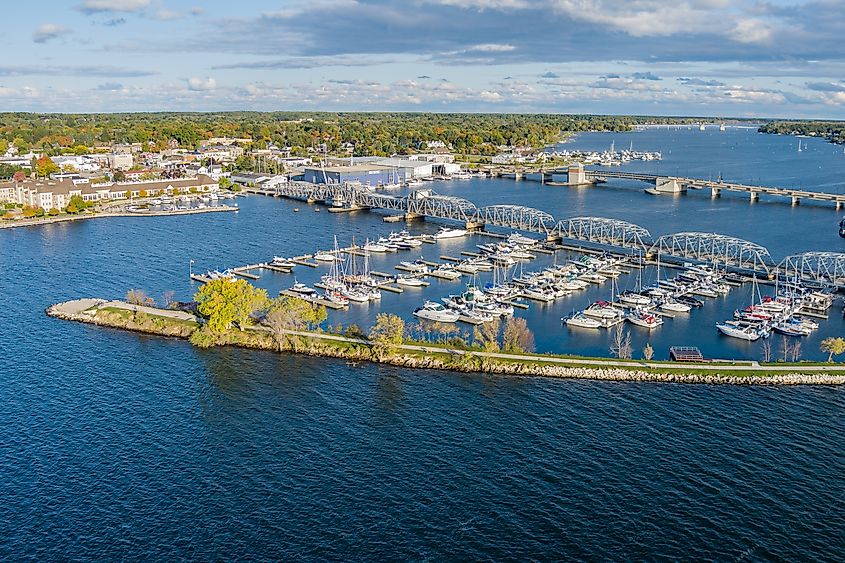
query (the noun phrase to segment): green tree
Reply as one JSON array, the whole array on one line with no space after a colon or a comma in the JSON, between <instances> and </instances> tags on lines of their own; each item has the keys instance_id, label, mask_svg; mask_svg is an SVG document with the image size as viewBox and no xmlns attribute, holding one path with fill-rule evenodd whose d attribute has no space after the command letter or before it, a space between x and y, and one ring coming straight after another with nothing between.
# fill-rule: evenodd
<instances>
[{"instance_id":1,"label":"green tree","mask_svg":"<svg viewBox=\"0 0 845 563\"><path fill-rule=\"evenodd\" d=\"M198 312L208 320L207 325L210 331L215 334L222 334L226 332L234 325L243 330L251 321L252 315L258 311L266 308L269 301L265 290L255 288L245 280L236 280L229 278L218 278L203 285L195 295L194 299L198 304Z\"/></svg>"},{"instance_id":2,"label":"green tree","mask_svg":"<svg viewBox=\"0 0 845 563\"><path fill-rule=\"evenodd\" d=\"M80 195L75 195L70 198L66 210L69 213L74 214L78 213L86 208L87 204Z\"/></svg>"},{"instance_id":3,"label":"green tree","mask_svg":"<svg viewBox=\"0 0 845 563\"><path fill-rule=\"evenodd\" d=\"M845 353L845 338L839 337L828 337L823 340L820 345L821 351L828 353L828 361L829 363L833 361L833 356Z\"/></svg>"},{"instance_id":4,"label":"green tree","mask_svg":"<svg viewBox=\"0 0 845 563\"><path fill-rule=\"evenodd\" d=\"M227 177L221 177L218 182L218 186L222 189L226 189L230 188L232 184L231 180Z\"/></svg>"},{"instance_id":5,"label":"green tree","mask_svg":"<svg viewBox=\"0 0 845 563\"><path fill-rule=\"evenodd\" d=\"M53 208L52 208L48 211L48 215L51 216L56 216L60 214L60 213L59 209Z\"/></svg>"},{"instance_id":6,"label":"green tree","mask_svg":"<svg viewBox=\"0 0 845 563\"><path fill-rule=\"evenodd\" d=\"M114 181L118 182L122 182L126 180L126 175L124 171L122 170L116 170L113 175L114 179Z\"/></svg>"},{"instance_id":7,"label":"green tree","mask_svg":"<svg viewBox=\"0 0 845 563\"><path fill-rule=\"evenodd\" d=\"M379 313L376 318L375 324L371 328L369 334L369 339L372 344L374 354L378 357L382 357L387 356L396 352L398 346L403 343L405 327L404 321L399 316L385 313Z\"/></svg>"}]
</instances>

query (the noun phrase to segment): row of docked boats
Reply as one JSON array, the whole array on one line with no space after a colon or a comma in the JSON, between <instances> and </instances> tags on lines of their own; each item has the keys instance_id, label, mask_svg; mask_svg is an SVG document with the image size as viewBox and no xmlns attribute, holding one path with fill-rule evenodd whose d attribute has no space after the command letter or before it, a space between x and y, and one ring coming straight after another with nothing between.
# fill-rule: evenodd
<instances>
[{"instance_id":1,"label":"row of docked boats","mask_svg":"<svg viewBox=\"0 0 845 563\"><path fill-rule=\"evenodd\" d=\"M414 316L427 321L453 323L460 321L470 324L477 325L505 317L513 316L514 312L513 306L490 294L472 284L468 284L465 291L459 294L450 295L441 299L442 303L429 300L413 312Z\"/></svg>"},{"instance_id":2,"label":"row of docked boats","mask_svg":"<svg viewBox=\"0 0 845 563\"><path fill-rule=\"evenodd\" d=\"M782 288L778 285L774 296L760 296L755 277L752 294L753 300L750 305L734 312L733 318L716 324L717 330L725 336L747 341L754 341L767 338L774 333L797 338L808 336L819 327L818 323L799 313L805 310L825 310L830 307L833 298L831 294L821 291L815 291L797 284L787 284Z\"/></svg>"}]
</instances>

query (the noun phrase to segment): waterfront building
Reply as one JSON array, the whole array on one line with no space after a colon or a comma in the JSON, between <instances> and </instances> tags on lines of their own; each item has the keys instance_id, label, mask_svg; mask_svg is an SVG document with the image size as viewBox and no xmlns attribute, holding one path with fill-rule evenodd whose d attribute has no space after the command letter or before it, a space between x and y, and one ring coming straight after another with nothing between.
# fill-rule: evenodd
<instances>
[{"instance_id":1,"label":"waterfront building","mask_svg":"<svg viewBox=\"0 0 845 563\"><path fill-rule=\"evenodd\" d=\"M11 203L43 208L44 210L65 208L73 196L80 196L85 202L100 202L141 197L142 193L150 196L167 194L171 195L195 192L209 192L218 190L218 184L208 176L198 176L193 178L136 182L92 184L85 178L66 178L58 180L27 180L23 182L0 182L0 203Z\"/></svg>"},{"instance_id":2,"label":"waterfront building","mask_svg":"<svg viewBox=\"0 0 845 563\"><path fill-rule=\"evenodd\" d=\"M305 166L304 171L304 181L318 184L327 183L335 183L356 182L374 187L384 185L404 182L406 178L406 170L402 168L385 166L378 164L355 164L353 165L331 166L320 167L316 166Z\"/></svg>"}]
</instances>

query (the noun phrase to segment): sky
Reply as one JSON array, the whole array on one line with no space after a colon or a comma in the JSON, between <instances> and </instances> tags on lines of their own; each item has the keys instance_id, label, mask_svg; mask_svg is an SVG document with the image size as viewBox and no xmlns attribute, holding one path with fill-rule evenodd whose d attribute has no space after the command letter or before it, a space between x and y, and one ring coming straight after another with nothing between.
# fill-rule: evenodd
<instances>
[{"instance_id":1,"label":"sky","mask_svg":"<svg viewBox=\"0 0 845 563\"><path fill-rule=\"evenodd\" d=\"M531 112L845 119L845 0L226 0L43 0L39 2L3 2L4 25L0 29L0 111L75 112L261 110Z\"/></svg>"}]
</instances>

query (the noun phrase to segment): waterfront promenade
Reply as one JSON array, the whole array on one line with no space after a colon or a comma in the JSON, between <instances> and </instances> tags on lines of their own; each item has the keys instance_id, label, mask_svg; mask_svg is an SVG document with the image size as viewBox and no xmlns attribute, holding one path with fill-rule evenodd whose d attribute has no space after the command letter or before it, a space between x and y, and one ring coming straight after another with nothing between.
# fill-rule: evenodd
<instances>
[{"instance_id":1,"label":"waterfront promenade","mask_svg":"<svg viewBox=\"0 0 845 563\"><path fill-rule=\"evenodd\" d=\"M450 346L437 346L426 343L407 342L395 346L395 352L382 356L368 354L363 357L354 353L355 347L367 350L374 344L369 339L309 331L283 330L284 334L311 341L340 345L325 347L309 346L304 353L398 365L406 367L485 372L512 375L529 375L571 379L716 384L765 385L845 385L845 364L763 364L753 361L720 360L703 363L621 360L601 358L568 357L559 355L482 351ZM47 315L61 319L160 335L187 337L186 333L176 334L165 322L174 321L182 327L187 323L201 324L203 320L190 313L129 304L119 301L88 298L54 304L46 310ZM135 325L133 320L118 316L119 320L99 314L116 309L143 314L161 319L166 324ZM453 358L462 356L480 359L480 363L467 368L453 362ZM267 327L257 325L244 330L266 335L271 332ZM249 342L248 348L268 348L256 342ZM278 349L271 339L269 349Z\"/></svg>"},{"instance_id":2,"label":"waterfront promenade","mask_svg":"<svg viewBox=\"0 0 845 563\"><path fill-rule=\"evenodd\" d=\"M123 217L158 217L188 215L206 213L239 211L238 206L219 205L210 207L181 210L158 210L139 212L132 212L124 210L107 211L92 213L83 213L76 215L67 214L52 217L48 216L37 218L7 220L0 222L0 229L48 225L57 223L81 221L89 219Z\"/></svg>"}]
</instances>

